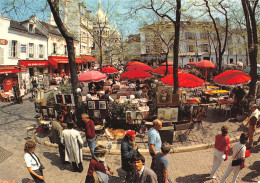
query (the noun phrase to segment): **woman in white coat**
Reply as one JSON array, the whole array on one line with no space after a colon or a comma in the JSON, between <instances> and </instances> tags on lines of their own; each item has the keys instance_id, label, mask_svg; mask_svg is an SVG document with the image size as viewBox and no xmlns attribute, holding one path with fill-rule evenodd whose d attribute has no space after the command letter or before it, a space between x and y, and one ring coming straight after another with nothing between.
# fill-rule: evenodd
<instances>
[{"instance_id":1,"label":"woman in white coat","mask_svg":"<svg viewBox=\"0 0 260 183\"><path fill-rule=\"evenodd\" d=\"M78 131L74 129L73 128L74 123L70 122L67 125L68 129L63 130L62 135L61 142L65 147L65 161L69 161L72 162L73 170L75 172L81 172L83 171L83 167L82 162L83 158L82 149L83 145L83 141L79 132L80 131Z\"/></svg>"}]
</instances>

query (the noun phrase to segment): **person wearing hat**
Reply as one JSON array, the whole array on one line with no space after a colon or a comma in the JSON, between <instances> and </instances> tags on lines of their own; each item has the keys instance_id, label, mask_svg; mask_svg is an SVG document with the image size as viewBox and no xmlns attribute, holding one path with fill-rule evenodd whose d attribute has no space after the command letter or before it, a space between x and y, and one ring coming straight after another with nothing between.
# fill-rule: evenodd
<instances>
[{"instance_id":1,"label":"person wearing hat","mask_svg":"<svg viewBox=\"0 0 260 183\"><path fill-rule=\"evenodd\" d=\"M121 157L122 169L127 172L126 179L128 179L131 171L133 171L133 168L131 160L132 156L135 154L138 147L135 144L135 131L127 131L125 135L121 144Z\"/></svg>"},{"instance_id":2,"label":"person wearing hat","mask_svg":"<svg viewBox=\"0 0 260 183\"><path fill-rule=\"evenodd\" d=\"M95 173L99 175L104 180L108 180L108 174L113 175L113 171L110 168L105 162L105 158L107 151L105 147L101 145L100 145L96 147L94 151L94 155L90 161L89 166L88 172L86 178L85 183L91 183L95 181L94 176Z\"/></svg>"},{"instance_id":3,"label":"person wearing hat","mask_svg":"<svg viewBox=\"0 0 260 183\"><path fill-rule=\"evenodd\" d=\"M251 112L252 112L249 118L249 121L248 136L249 139L248 148L252 148L253 146L253 135L255 131L257 124L257 120L258 122L260 112L259 111L257 108L257 105L256 104L252 104L251 108Z\"/></svg>"},{"instance_id":4,"label":"person wearing hat","mask_svg":"<svg viewBox=\"0 0 260 183\"><path fill-rule=\"evenodd\" d=\"M83 145L83 141L80 134L78 130L73 129L74 124L73 122L69 122L67 125L68 129L63 130L62 133L61 142L65 147L65 161L69 161L72 162L73 170L75 172L81 172L83 171L83 167L82 163L83 159L82 149Z\"/></svg>"}]
</instances>

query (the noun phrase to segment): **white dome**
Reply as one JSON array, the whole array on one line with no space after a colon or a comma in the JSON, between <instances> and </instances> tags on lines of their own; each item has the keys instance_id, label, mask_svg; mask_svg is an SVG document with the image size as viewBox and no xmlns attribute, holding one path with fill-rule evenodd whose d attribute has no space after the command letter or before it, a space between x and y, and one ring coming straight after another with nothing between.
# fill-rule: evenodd
<instances>
[{"instance_id":1,"label":"white dome","mask_svg":"<svg viewBox=\"0 0 260 183\"><path fill-rule=\"evenodd\" d=\"M99 8L97 12L95 14L93 18L93 22L97 24L104 24L108 26L109 24L109 22L107 14L102 10L101 6L101 2L99 0Z\"/></svg>"}]
</instances>

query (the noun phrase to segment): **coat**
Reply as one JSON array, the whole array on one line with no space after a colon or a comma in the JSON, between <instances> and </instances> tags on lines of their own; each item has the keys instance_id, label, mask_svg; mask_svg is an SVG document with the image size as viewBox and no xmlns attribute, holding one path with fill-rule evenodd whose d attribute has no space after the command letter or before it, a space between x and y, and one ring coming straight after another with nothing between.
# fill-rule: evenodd
<instances>
[{"instance_id":1,"label":"coat","mask_svg":"<svg viewBox=\"0 0 260 183\"><path fill-rule=\"evenodd\" d=\"M157 176L153 170L145 166L144 169L144 170L140 177L139 177L137 172L135 172L133 176L134 178L134 179L133 183L158 183Z\"/></svg>"},{"instance_id":2,"label":"coat","mask_svg":"<svg viewBox=\"0 0 260 183\"><path fill-rule=\"evenodd\" d=\"M134 147L127 141L126 140L122 141L121 146L121 155L122 169L128 172L128 171L132 171L133 169L131 161L132 156L136 153L136 150L132 148Z\"/></svg>"},{"instance_id":3,"label":"coat","mask_svg":"<svg viewBox=\"0 0 260 183\"><path fill-rule=\"evenodd\" d=\"M79 131L72 129L64 129L62 133L61 143L65 146L65 161L76 162L78 165L81 161L82 163L83 158L82 149L83 145L83 141L79 132Z\"/></svg>"}]
</instances>

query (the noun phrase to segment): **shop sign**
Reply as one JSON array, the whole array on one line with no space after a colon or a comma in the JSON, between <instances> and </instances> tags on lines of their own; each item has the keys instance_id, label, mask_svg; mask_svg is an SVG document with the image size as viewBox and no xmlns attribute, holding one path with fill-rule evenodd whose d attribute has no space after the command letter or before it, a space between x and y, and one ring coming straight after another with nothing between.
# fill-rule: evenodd
<instances>
[{"instance_id":1,"label":"shop sign","mask_svg":"<svg viewBox=\"0 0 260 183\"><path fill-rule=\"evenodd\" d=\"M8 86L12 84L12 80L6 80L6 85Z\"/></svg>"},{"instance_id":2,"label":"shop sign","mask_svg":"<svg viewBox=\"0 0 260 183\"><path fill-rule=\"evenodd\" d=\"M26 44L21 44L21 48L20 49L21 53L26 53Z\"/></svg>"},{"instance_id":3,"label":"shop sign","mask_svg":"<svg viewBox=\"0 0 260 183\"><path fill-rule=\"evenodd\" d=\"M0 39L0 45L7 45L8 43L8 41L4 39Z\"/></svg>"},{"instance_id":4,"label":"shop sign","mask_svg":"<svg viewBox=\"0 0 260 183\"><path fill-rule=\"evenodd\" d=\"M19 67L21 68L21 72L27 72L27 70L26 66L22 65Z\"/></svg>"}]
</instances>

